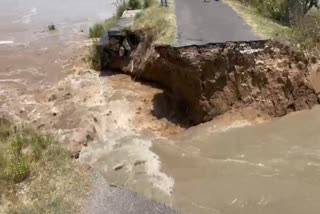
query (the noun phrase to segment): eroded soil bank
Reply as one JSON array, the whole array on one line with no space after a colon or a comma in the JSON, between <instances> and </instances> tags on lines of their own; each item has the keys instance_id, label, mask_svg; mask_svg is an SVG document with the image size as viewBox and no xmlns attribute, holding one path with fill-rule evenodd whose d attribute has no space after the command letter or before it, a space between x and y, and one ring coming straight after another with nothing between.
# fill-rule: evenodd
<instances>
[{"instance_id":1,"label":"eroded soil bank","mask_svg":"<svg viewBox=\"0 0 320 214\"><path fill-rule=\"evenodd\" d=\"M112 54L108 53L112 63L108 66L119 69L136 77L158 83L173 92L178 100L186 106L185 110L194 124L198 124L209 120L228 111L250 106L259 111L258 115L270 117L281 117L291 112L310 108L314 105L319 103L319 75L320 67L316 58L306 56L304 53L293 50L289 47L276 42L268 41L242 42L236 42L217 44L211 44L199 46L176 47L168 46L153 46L151 35L142 33L133 40L131 34L126 40L135 42L140 41L139 45L132 45L133 50L130 55L119 57L117 47L111 45ZM120 44L118 48L122 49Z\"/></svg>"}]
</instances>

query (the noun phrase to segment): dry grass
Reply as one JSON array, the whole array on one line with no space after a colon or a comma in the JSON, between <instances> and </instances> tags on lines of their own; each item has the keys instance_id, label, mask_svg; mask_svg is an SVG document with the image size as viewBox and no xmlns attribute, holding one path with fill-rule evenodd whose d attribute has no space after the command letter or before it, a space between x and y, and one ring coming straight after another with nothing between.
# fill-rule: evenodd
<instances>
[{"instance_id":1,"label":"dry grass","mask_svg":"<svg viewBox=\"0 0 320 214\"><path fill-rule=\"evenodd\" d=\"M226 3L230 5L233 9L239 13L252 28L259 36L265 39L273 39L288 43L294 47L305 52L313 55L320 56L320 41L319 37L320 33L320 12L317 10L311 10L301 21L301 22L291 28L276 21L262 14L255 8L249 5L245 5L236 0L225 0Z\"/></svg>"},{"instance_id":2,"label":"dry grass","mask_svg":"<svg viewBox=\"0 0 320 214\"><path fill-rule=\"evenodd\" d=\"M154 42L157 44L174 44L176 41L176 35L177 31L175 9L173 0L169 1L169 8L160 7L158 1L157 1L137 15L133 26L133 30L150 29L154 29L157 33L157 40Z\"/></svg>"},{"instance_id":3,"label":"dry grass","mask_svg":"<svg viewBox=\"0 0 320 214\"><path fill-rule=\"evenodd\" d=\"M95 23L89 30L89 38L100 38L116 24L119 19L122 15L125 10L126 10L128 6L125 0L117 0L115 4L117 9L116 8L116 13L111 17L110 18L105 20L105 21Z\"/></svg>"},{"instance_id":4,"label":"dry grass","mask_svg":"<svg viewBox=\"0 0 320 214\"><path fill-rule=\"evenodd\" d=\"M83 202L89 187L89 177L86 172L82 172L77 164L73 162L68 152L58 144L48 135L38 133L30 129L19 129L15 128L6 120L0 119L0 191L1 195L0 200L0 213L15 213L19 214L36 213L78 213Z\"/></svg>"},{"instance_id":5,"label":"dry grass","mask_svg":"<svg viewBox=\"0 0 320 214\"><path fill-rule=\"evenodd\" d=\"M100 38L109 30L115 25L118 20L117 16L114 16L102 22L98 22L93 25L89 30L89 38Z\"/></svg>"},{"instance_id":6,"label":"dry grass","mask_svg":"<svg viewBox=\"0 0 320 214\"><path fill-rule=\"evenodd\" d=\"M234 10L238 12L252 28L255 33L261 37L265 39L271 39L276 38L280 36L284 37L288 37L291 31L291 29L277 22L272 19L265 16L258 12L257 9L249 5L247 6L244 5L238 1L234 0L225 0L224 2L231 6Z\"/></svg>"}]
</instances>

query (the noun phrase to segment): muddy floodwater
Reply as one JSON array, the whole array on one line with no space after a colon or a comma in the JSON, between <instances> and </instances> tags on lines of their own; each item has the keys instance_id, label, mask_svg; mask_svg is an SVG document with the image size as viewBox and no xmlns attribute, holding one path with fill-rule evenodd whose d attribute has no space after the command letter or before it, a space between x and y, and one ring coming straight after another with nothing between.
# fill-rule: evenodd
<instances>
[{"instance_id":1,"label":"muddy floodwater","mask_svg":"<svg viewBox=\"0 0 320 214\"><path fill-rule=\"evenodd\" d=\"M58 30L55 34L64 34L62 39L66 40L76 36L71 33L79 33L83 31L87 32L89 27L93 22L107 18L113 15L115 8L114 1L110 0L77 0L57 0L53 1L47 0L30 0L26 1L22 0L0 0L0 48L2 44L9 43L20 44L27 44L38 39L48 37L48 25L54 24Z\"/></svg>"},{"instance_id":2,"label":"muddy floodwater","mask_svg":"<svg viewBox=\"0 0 320 214\"><path fill-rule=\"evenodd\" d=\"M18 121L30 124L38 128L51 131L75 151L79 153L79 162L88 164L106 179L106 185L123 187L153 200L165 203L188 214L320 214L320 106L308 111L293 113L281 118L266 122L237 117L229 117L222 123L215 120L187 129L169 118L174 114L162 89L146 83L136 82L126 75L109 72L102 74L92 70L84 61L91 43L88 39L88 28L93 22L110 17L114 12L114 1L102 0L58 0L54 1L42 0L0 0L0 114L9 116ZM89 213L105 213L95 204L96 198L92 198L94 210ZM48 24L54 24L58 30L52 32L48 31ZM222 115L219 121L225 120Z\"/></svg>"},{"instance_id":3,"label":"muddy floodwater","mask_svg":"<svg viewBox=\"0 0 320 214\"><path fill-rule=\"evenodd\" d=\"M190 129L180 136L170 142L160 142L154 144L153 151L160 156L164 172L173 178L174 182L173 199L175 206L181 208L188 213L247 214L258 214L283 213L298 214L303 213L314 214L319 213L320 207L319 201L320 191L320 136L319 132L320 120L320 108L316 107L311 111L296 113L274 121L259 125L225 129L214 128L212 123L208 123L195 128ZM235 122L234 126L242 125Z\"/></svg>"}]
</instances>

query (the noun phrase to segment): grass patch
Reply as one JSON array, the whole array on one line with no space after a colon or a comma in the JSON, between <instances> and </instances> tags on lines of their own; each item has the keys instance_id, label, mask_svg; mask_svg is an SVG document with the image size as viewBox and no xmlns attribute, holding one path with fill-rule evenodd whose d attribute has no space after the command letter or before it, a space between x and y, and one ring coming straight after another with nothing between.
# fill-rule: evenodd
<instances>
[{"instance_id":1,"label":"grass patch","mask_svg":"<svg viewBox=\"0 0 320 214\"><path fill-rule=\"evenodd\" d=\"M279 35L282 36L287 37L290 33L290 28L281 24L281 23L277 22L272 19L261 14L256 8L249 5L246 6L238 1L232 0L226 0L223 2L225 2L230 5L233 9L239 13L252 28L255 33L264 39L270 39L278 37Z\"/></svg>"},{"instance_id":2,"label":"grass patch","mask_svg":"<svg viewBox=\"0 0 320 214\"><path fill-rule=\"evenodd\" d=\"M89 30L89 37L93 39L93 43L90 49L90 51L87 59L90 64L91 68L95 70L100 70L102 66L101 64L102 62L102 51L100 46L99 45L99 41L103 36L106 33L117 23L119 19L127 8L129 6L128 5L125 0L117 0L116 4L117 10L116 9L116 14L110 18L102 22L95 23Z\"/></svg>"},{"instance_id":3,"label":"grass patch","mask_svg":"<svg viewBox=\"0 0 320 214\"><path fill-rule=\"evenodd\" d=\"M68 151L63 148L48 135L39 133L31 129L20 129L14 128L8 120L0 119L0 193L0 213L78 213L84 196L88 190L89 183L87 177L71 159Z\"/></svg>"},{"instance_id":4,"label":"grass patch","mask_svg":"<svg viewBox=\"0 0 320 214\"><path fill-rule=\"evenodd\" d=\"M264 15L256 8L250 5L245 5L235 0L225 0L233 9L239 13L258 35L264 39L271 39L278 40L282 42L289 42L293 46L301 50L311 53L311 54L320 56L320 14L318 10L312 10L298 23L294 26L290 27Z\"/></svg>"},{"instance_id":5,"label":"grass patch","mask_svg":"<svg viewBox=\"0 0 320 214\"><path fill-rule=\"evenodd\" d=\"M91 45L88 57L88 60L90 63L91 68L98 71L101 70L102 66L102 61L103 51L101 47L99 45L99 39L94 39L93 42L92 47Z\"/></svg>"},{"instance_id":6,"label":"grass patch","mask_svg":"<svg viewBox=\"0 0 320 214\"><path fill-rule=\"evenodd\" d=\"M140 30L149 28L150 29L154 29L157 33L157 37L156 44L172 44L176 42L176 35L177 31L175 10L173 1L169 1L169 8L160 7L157 1L146 0L145 5L148 5L148 8L144 9L142 12L137 15L133 26L133 30Z\"/></svg>"},{"instance_id":7,"label":"grass patch","mask_svg":"<svg viewBox=\"0 0 320 214\"><path fill-rule=\"evenodd\" d=\"M102 22L95 23L89 30L89 37L92 38L100 38L109 30L115 25L118 20L117 16L114 16Z\"/></svg>"},{"instance_id":8,"label":"grass patch","mask_svg":"<svg viewBox=\"0 0 320 214\"><path fill-rule=\"evenodd\" d=\"M117 8L116 13L115 15L104 21L95 23L89 30L89 38L100 38L109 30L114 26L122 15L125 10L127 9L128 5L125 0L119 0L115 3Z\"/></svg>"},{"instance_id":9,"label":"grass patch","mask_svg":"<svg viewBox=\"0 0 320 214\"><path fill-rule=\"evenodd\" d=\"M154 0L144 0L143 4L143 8L145 9L153 6L157 4L159 4L159 2Z\"/></svg>"},{"instance_id":10,"label":"grass patch","mask_svg":"<svg viewBox=\"0 0 320 214\"><path fill-rule=\"evenodd\" d=\"M169 8L160 7L158 1L154 0L144 0L141 3L140 0L131 0L128 4L124 1L118 1L117 6L117 13L111 18L101 23L97 23L90 28L90 38L95 38L88 57L88 61L94 70L99 70L103 67L102 63L108 63L108 58L103 51L99 45L99 40L118 20L122 15L124 11L128 8L133 9L138 9L143 7L143 9L136 17L133 25L131 30L153 29L157 34L156 44L171 44L175 43L176 39L176 19L174 6L173 1L169 1Z\"/></svg>"},{"instance_id":11,"label":"grass patch","mask_svg":"<svg viewBox=\"0 0 320 214\"><path fill-rule=\"evenodd\" d=\"M131 10L141 9L143 8L143 4L141 0L129 0L128 5L128 9Z\"/></svg>"},{"instance_id":12,"label":"grass patch","mask_svg":"<svg viewBox=\"0 0 320 214\"><path fill-rule=\"evenodd\" d=\"M292 43L296 43L301 49L308 50L311 54L315 55L320 56L320 13L317 11L315 11L310 13L306 16L292 28L292 33L290 37Z\"/></svg>"}]
</instances>

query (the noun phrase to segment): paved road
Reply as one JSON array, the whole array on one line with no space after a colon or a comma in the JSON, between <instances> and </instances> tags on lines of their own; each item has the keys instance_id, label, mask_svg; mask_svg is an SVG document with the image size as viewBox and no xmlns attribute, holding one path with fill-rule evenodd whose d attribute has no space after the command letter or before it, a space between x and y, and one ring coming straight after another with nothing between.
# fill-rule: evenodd
<instances>
[{"instance_id":1,"label":"paved road","mask_svg":"<svg viewBox=\"0 0 320 214\"><path fill-rule=\"evenodd\" d=\"M207 0L209 2L205 2L202 0L176 0L176 9L178 29L178 38L177 45L203 44L208 43L214 43L230 41L242 41L255 40L259 39L241 17L230 7L221 1Z\"/></svg>"},{"instance_id":2,"label":"paved road","mask_svg":"<svg viewBox=\"0 0 320 214\"><path fill-rule=\"evenodd\" d=\"M94 183L92 191L89 197L88 203L84 207L81 214L182 214L181 212L174 210L163 204L156 203L145 198L137 194L132 192L125 189L113 187L109 187L109 185L104 178L100 174L96 174L93 181Z\"/></svg>"}]
</instances>

